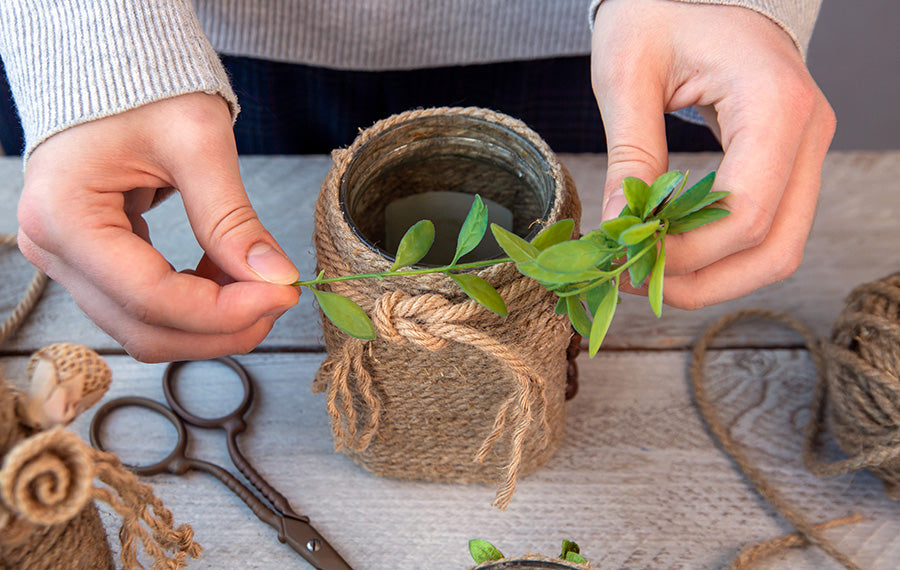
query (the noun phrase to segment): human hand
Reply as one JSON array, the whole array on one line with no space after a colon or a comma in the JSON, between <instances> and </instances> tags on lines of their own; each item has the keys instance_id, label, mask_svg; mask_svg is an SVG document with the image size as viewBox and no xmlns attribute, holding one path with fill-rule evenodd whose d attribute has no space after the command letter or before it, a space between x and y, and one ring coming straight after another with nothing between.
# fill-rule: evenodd
<instances>
[{"instance_id":1,"label":"human hand","mask_svg":"<svg viewBox=\"0 0 900 570\"><path fill-rule=\"evenodd\" d=\"M241 182L230 112L222 97L195 93L151 103L120 114L78 125L52 136L37 147L26 165L25 184L18 208L20 250L34 264L66 288L83 311L139 361L155 361L205 358L249 351L265 338L278 316L298 302L299 290L288 285L298 279L298 272L257 218ZM195 270L177 272L151 244L148 227L141 215L150 207L159 188L178 188L196 239L206 253Z\"/></svg>"},{"instance_id":2,"label":"human hand","mask_svg":"<svg viewBox=\"0 0 900 570\"><path fill-rule=\"evenodd\" d=\"M605 0L597 11L592 43L592 82L607 134L609 167L604 190L603 220L615 217L626 203L619 190L625 176L635 176L649 182L669 169L663 113L694 105L714 129L725 150L713 190L726 190L731 193L723 202L732 215L695 231L666 237L667 267L663 301L674 307L694 309L739 297L789 276L799 267L817 203L823 162L835 128L835 114L810 75L789 35L767 17L741 7L690 4L668 0Z\"/></svg>"}]
</instances>

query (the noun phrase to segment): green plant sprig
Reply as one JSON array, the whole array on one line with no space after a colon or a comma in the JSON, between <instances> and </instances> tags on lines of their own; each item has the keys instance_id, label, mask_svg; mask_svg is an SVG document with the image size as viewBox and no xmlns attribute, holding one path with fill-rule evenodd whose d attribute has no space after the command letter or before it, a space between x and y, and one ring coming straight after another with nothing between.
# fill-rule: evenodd
<instances>
[{"instance_id":1,"label":"green plant sprig","mask_svg":"<svg viewBox=\"0 0 900 570\"><path fill-rule=\"evenodd\" d=\"M481 539L474 539L469 541L469 548L470 554L475 562L479 564L491 561L504 559L504 555L491 543ZM581 555L579 545L572 541L565 539L562 542L562 551L558 558L570 562L581 564L587 564L588 560Z\"/></svg>"},{"instance_id":2,"label":"green plant sprig","mask_svg":"<svg viewBox=\"0 0 900 570\"><path fill-rule=\"evenodd\" d=\"M457 237L457 246L451 263L441 267L401 270L417 263L428 253L434 241L434 224L428 220L422 220L411 227L400 241L394 263L388 271L324 278L322 272L313 280L295 282L294 286L306 286L312 290L326 317L347 334L366 340L375 338L374 327L363 309L350 299L318 288L322 284L366 278L380 279L436 273L446 274L472 299L501 316L508 314L506 304L495 288L482 278L462 271L513 262L521 274L532 278L559 297L555 312L568 315L575 330L589 340L589 357L596 354L607 332L620 299L618 291L624 273L635 288L647 283L649 303L656 317L661 316L667 235L685 232L718 220L729 214L727 210L712 206L729 194L721 191L711 191L716 173L711 173L686 190L687 174L675 170L659 177L650 185L632 176L622 182L627 204L617 217L602 223L599 228L573 240L574 220L562 220L546 228L529 242L499 225L491 224L491 233L508 257L459 264L459 260L481 242L488 228L487 208L477 195Z\"/></svg>"}]
</instances>

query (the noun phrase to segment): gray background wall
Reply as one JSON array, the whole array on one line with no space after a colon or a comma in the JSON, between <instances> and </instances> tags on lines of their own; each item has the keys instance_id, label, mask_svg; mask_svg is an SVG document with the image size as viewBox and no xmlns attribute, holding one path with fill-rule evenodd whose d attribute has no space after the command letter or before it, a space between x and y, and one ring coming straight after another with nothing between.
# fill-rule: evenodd
<instances>
[{"instance_id":1,"label":"gray background wall","mask_svg":"<svg viewBox=\"0 0 900 570\"><path fill-rule=\"evenodd\" d=\"M870 149L900 149L900 0L824 0L814 34L809 47L808 64L812 74L834 108L838 119L837 131L831 148L835 150Z\"/></svg>"},{"instance_id":2,"label":"gray background wall","mask_svg":"<svg viewBox=\"0 0 900 570\"><path fill-rule=\"evenodd\" d=\"M824 0L808 54L808 65L812 74L835 110L838 121L836 134L831 148L837 150L860 149L900 149L900 0Z\"/></svg>"}]
</instances>

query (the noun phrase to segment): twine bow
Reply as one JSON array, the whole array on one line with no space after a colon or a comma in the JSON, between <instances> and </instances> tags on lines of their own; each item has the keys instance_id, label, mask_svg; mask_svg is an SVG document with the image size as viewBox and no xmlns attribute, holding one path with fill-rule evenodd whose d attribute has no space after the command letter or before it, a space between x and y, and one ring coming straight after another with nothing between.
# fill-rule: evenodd
<instances>
[{"instance_id":1,"label":"twine bow","mask_svg":"<svg viewBox=\"0 0 900 570\"><path fill-rule=\"evenodd\" d=\"M481 462L485 460L497 441L509 430L512 434L512 445L504 471L504 480L492 504L500 509L506 508L515 490L528 434L537 421L541 448L547 445L550 431L546 407L546 379L540 375L516 347L500 341L478 326L480 321L493 318L493 314L472 300L455 304L438 294L410 295L401 291L388 292L377 299L372 318L378 337L399 346L415 346L431 351L439 351L454 342L474 347L505 365L513 377L515 388L497 412L491 431L483 441L473 460ZM377 432L381 403L372 388L372 376L366 365L366 342L351 338L325 361L313 389L318 392L327 390L326 408L331 417L337 448L345 446L358 451L366 449ZM499 290L513 312L515 307L533 307L544 300L545 292L527 278L515 280ZM355 377L355 386L368 413L361 433L357 427L359 421L350 384Z\"/></svg>"}]
</instances>

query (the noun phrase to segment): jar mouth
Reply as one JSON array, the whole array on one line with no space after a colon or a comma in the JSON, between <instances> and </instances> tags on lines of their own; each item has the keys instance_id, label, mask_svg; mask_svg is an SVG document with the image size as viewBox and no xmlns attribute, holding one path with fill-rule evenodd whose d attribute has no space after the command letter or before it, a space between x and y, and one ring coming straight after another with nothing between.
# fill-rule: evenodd
<instances>
[{"instance_id":1,"label":"jar mouth","mask_svg":"<svg viewBox=\"0 0 900 570\"><path fill-rule=\"evenodd\" d=\"M557 180L554 176L550 158L525 136L505 125L464 114L439 114L415 117L379 132L357 148L340 179L339 202L345 221L358 239L387 260L394 261L394 254L387 246L386 211L390 204L408 197L429 192L452 192L479 196L511 211L511 227L507 228L529 241L544 227L534 221L548 219L556 202ZM503 257L497 246L497 253L480 259ZM486 240L493 239L489 231Z\"/></svg>"}]
</instances>

